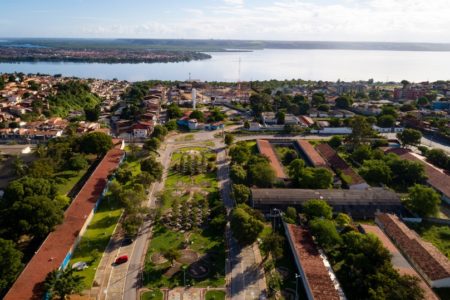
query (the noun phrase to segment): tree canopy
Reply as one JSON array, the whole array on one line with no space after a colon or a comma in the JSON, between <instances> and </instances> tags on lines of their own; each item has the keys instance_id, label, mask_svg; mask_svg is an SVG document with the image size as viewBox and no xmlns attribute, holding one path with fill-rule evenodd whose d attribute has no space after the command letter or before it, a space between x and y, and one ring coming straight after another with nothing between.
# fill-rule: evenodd
<instances>
[{"instance_id":1,"label":"tree canopy","mask_svg":"<svg viewBox=\"0 0 450 300\"><path fill-rule=\"evenodd\" d=\"M258 219L247 212L245 205L239 205L231 212L231 218L230 225L233 232L233 236L242 244L250 244L254 242L258 236L262 231L264 227L263 222Z\"/></svg>"},{"instance_id":2,"label":"tree canopy","mask_svg":"<svg viewBox=\"0 0 450 300\"><path fill-rule=\"evenodd\" d=\"M420 144L420 143L422 136L421 132L417 130L408 128L403 131L404 132L398 133L397 132L397 137L401 143L403 147L412 146L414 146Z\"/></svg>"},{"instance_id":3,"label":"tree canopy","mask_svg":"<svg viewBox=\"0 0 450 300\"><path fill-rule=\"evenodd\" d=\"M91 154L95 154L99 156L103 155L113 147L112 138L108 135L102 132L92 132L84 135L79 139L78 145L80 150L85 153Z\"/></svg>"},{"instance_id":4,"label":"tree canopy","mask_svg":"<svg viewBox=\"0 0 450 300\"><path fill-rule=\"evenodd\" d=\"M408 199L406 203L409 208L420 216L423 217L433 217L437 215L439 211L439 207L441 202L441 199L438 193L434 190L432 188L421 185L415 185L409 189L409 194Z\"/></svg>"},{"instance_id":5,"label":"tree canopy","mask_svg":"<svg viewBox=\"0 0 450 300\"><path fill-rule=\"evenodd\" d=\"M0 238L0 291L0 295L2 295L4 290L16 279L16 277L22 268L22 263L21 261L22 257L22 253L16 249L14 243L11 241Z\"/></svg>"},{"instance_id":6,"label":"tree canopy","mask_svg":"<svg viewBox=\"0 0 450 300\"><path fill-rule=\"evenodd\" d=\"M317 218L321 218L330 219L332 218L332 209L328 204L326 201L318 199L311 199L313 200L308 200L303 206L303 211L309 221L310 220Z\"/></svg>"},{"instance_id":7,"label":"tree canopy","mask_svg":"<svg viewBox=\"0 0 450 300\"><path fill-rule=\"evenodd\" d=\"M46 278L44 284L44 288L50 294L50 299L55 299L55 296L57 296L61 299L65 299L67 295L76 294L80 294L84 288L83 277L74 273L75 270L69 267L65 269L59 270L55 270L49 273Z\"/></svg>"}]
</instances>

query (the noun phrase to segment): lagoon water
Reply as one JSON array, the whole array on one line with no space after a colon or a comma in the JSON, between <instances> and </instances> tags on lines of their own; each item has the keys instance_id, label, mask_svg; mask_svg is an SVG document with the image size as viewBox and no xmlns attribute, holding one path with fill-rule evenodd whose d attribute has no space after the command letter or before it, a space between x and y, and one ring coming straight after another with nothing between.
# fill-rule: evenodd
<instances>
[{"instance_id":1,"label":"lagoon water","mask_svg":"<svg viewBox=\"0 0 450 300\"><path fill-rule=\"evenodd\" d=\"M213 58L208 60L174 63L107 64L93 63L55 63L51 62L21 63L0 63L0 72L14 72L56 74L86 78L118 79L132 81L155 79L168 80L185 80L189 78L210 81L247 81L251 80L288 79L322 80L335 81L339 79L347 81L374 79L378 81L400 81L404 79L416 82L423 81L450 80L450 52L381 51L341 50L308 50L266 49L249 52L220 52L210 53Z\"/></svg>"}]
</instances>

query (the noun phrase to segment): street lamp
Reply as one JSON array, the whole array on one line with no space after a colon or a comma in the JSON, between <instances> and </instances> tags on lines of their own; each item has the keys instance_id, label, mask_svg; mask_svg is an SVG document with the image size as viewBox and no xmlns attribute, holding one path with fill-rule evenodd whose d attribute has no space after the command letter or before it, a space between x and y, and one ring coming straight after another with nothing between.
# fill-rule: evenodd
<instances>
[{"instance_id":1,"label":"street lamp","mask_svg":"<svg viewBox=\"0 0 450 300\"><path fill-rule=\"evenodd\" d=\"M296 273L295 274L295 280L296 284L295 293L295 300L298 300L298 278L302 278L300 277L302 276Z\"/></svg>"}]
</instances>

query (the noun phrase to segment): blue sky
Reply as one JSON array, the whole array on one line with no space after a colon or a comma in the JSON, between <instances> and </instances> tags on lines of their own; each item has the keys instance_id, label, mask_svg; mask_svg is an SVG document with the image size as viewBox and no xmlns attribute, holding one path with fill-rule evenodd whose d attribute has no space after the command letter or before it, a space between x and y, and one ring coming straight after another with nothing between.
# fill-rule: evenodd
<instances>
[{"instance_id":1,"label":"blue sky","mask_svg":"<svg viewBox=\"0 0 450 300\"><path fill-rule=\"evenodd\" d=\"M9 0L1 3L2 11L0 22L0 37L75 37L116 38L120 37L137 38L189 38L242 39L296 40L330 40L443 42L450 43L450 9L449 0L281 0L274 1L264 0L158 0L23 0L19 1Z\"/></svg>"}]
</instances>

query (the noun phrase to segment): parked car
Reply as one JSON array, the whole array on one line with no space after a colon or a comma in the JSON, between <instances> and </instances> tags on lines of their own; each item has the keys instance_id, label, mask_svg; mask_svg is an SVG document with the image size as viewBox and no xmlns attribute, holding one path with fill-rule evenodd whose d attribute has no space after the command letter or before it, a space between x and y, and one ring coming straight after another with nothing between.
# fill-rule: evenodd
<instances>
[{"instance_id":1,"label":"parked car","mask_svg":"<svg viewBox=\"0 0 450 300\"><path fill-rule=\"evenodd\" d=\"M117 265L124 263L128 261L128 257L127 255L124 255L117 257L114 263Z\"/></svg>"},{"instance_id":2,"label":"parked car","mask_svg":"<svg viewBox=\"0 0 450 300\"><path fill-rule=\"evenodd\" d=\"M122 246L127 246L133 243L134 239L130 237L125 237L122 241Z\"/></svg>"}]
</instances>

